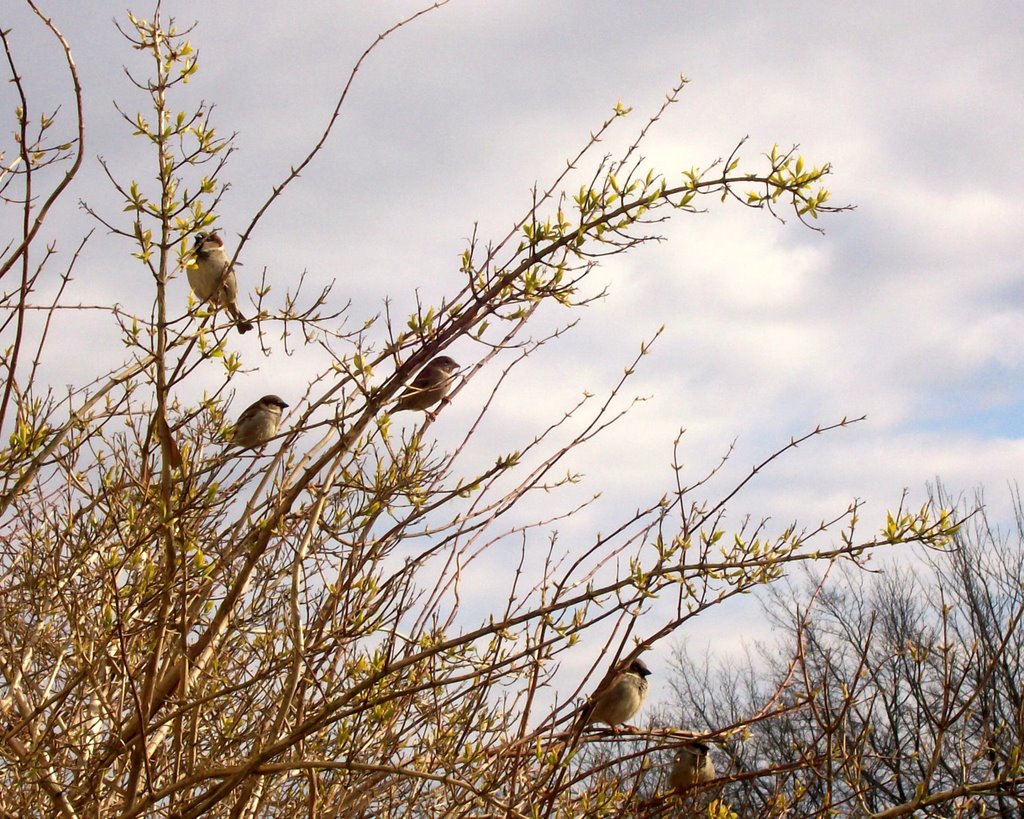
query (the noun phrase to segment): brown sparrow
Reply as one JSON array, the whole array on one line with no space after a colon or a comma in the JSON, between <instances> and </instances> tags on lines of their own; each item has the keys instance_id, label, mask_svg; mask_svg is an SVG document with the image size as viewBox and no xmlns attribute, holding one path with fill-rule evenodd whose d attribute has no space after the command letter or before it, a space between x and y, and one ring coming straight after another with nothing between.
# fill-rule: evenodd
<instances>
[{"instance_id":1,"label":"brown sparrow","mask_svg":"<svg viewBox=\"0 0 1024 819\"><path fill-rule=\"evenodd\" d=\"M230 435L230 444L248 449L261 447L277 434L283 409L289 405L278 396L271 394L264 396L244 410L240 416Z\"/></svg>"},{"instance_id":2,"label":"brown sparrow","mask_svg":"<svg viewBox=\"0 0 1024 819\"><path fill-rule=\"evenodd\" d=\"M229 268L229 259L224 250L223 241L215 231L210 233L200 232L195 233L193 253L194 265L187 266L187 277L193 291L202 302L209 303L215 307L224 307L235 321L238 331L243 334L251 330L253 325L243 317L237 306L237 282L234 270Z\"/></svg>"},{"instance_id":3,"label":"brown sparrow","mask_svg":"<svg viewBox=\"0 0 1024 819\"><path fill-rule=\"evenodd\" d=\"M652 673L641 659L634 659L625 670L616 675L606 688L597 692L592 699L590 712L586 718L586 725L602 721L612 727L625 723L636 714L646 697L649 686L645 678Z\"/></svg>"},{"instance_id":4,"label":"brown sparrow","mask_svg":"<svg viewBox=\"0 0 1024 819\"><path fill-rule=\"evenodd\" d=\"M682 790L711 780L716 777L716 772L709 753L709 747L705 742L695 741L678 749L668 777L668 784L674 790Z\"/></svg>"},{"instance_id":5,"label":"brown sparrow","mask_svg":"<svg viewBox=\"0 0 1024 819\"><path fill-rule=\"evenodd\" d=\"M430 412L430 408L439 403L447 396L453 384L454 374L460 366L449 356L438 356L426 364L419 372L413 381L399 397L392 413L396 413L405 410L415 410L424 411L433 419L434 413Z\"/></svg>"}]
</instances>

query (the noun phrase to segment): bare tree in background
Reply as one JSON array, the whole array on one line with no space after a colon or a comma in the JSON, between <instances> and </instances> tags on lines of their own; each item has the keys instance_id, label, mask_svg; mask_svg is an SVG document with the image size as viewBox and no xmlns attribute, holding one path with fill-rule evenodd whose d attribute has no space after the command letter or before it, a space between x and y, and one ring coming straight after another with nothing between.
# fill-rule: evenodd
<instances>
[{"instance_id":1,"label":"bare tree in background","mask_svg":"<svg viewBox=\"0 0 1024 819\"><path fill-rule=\"evenodd\" d=\"M726 732L719 767L732 782L719 788L723 802L740 816L802 816L847 815L889 817L917 815L958 817L977 816L1021 817L1024 781L1020 766L1024 736L1021 703L1024 597L1024 513L1015 494L1016 528L1003 532L989 522L980 493L971 505L960 503L963 517L976 510L944 549L924 551L915 565L891 565L877 575L843 569L785 593L776 586L765 608L781 633L777 644L760 647L744 664L691 656L683 645L676 653L674 686L676 702L662 714L661 720L685 720L704 733ZM943 506L957 506L941 488L934 495Z\"/></svg>"},{"instance_id":2,"label":"bare tree in background","mask_svg":"<svg viewBox=\"0 0 1024 819\"><path fill-rule=\"evenodd\" d=\"M673 800L636 777L680 739L671 731L572 734L582 700L614 670L710 607L778 579L801 562L857 561L878 544L945 543L954 521L938 507L898 515L879 536L859 536L854 505L816 527L726 529L723 515L736 490L711 500L682 478L608 531L566 549L556 540L557 527L579 509L551 510L561 488L577 479L563 467L567 454L607 432L630 408L626 381L651 346L646 341L610 395L586 398L505 452L477 432L513 368L531 366L563 330L533 336L533 320L553 307L575 309L599 295L588 277L596 261L653 239L652 226L676 212L693 213L705 196L809 219L831 210L822 181L830 170L773 148L748 169L737 154L671 180L648 166L637 151L653 117L623 156L591 159L600 139L630 112L619 105L556 179L539 189L507 236L472 240L462 258L462 288L404 318L351 316L329 289L309 295L245 278L240 298L265 350L299 344L323 356L303 396L293 396L280 434L255 455L225 449L225 434L240 408L228 406L230 391L258 362L241 360L230 317L182 297L194 234L215 228L233 140L220 136L207 105L181 111L175 96L200 67L188 36L157 8L148 20L129 15L121 31L140 61L127 69L137 95L118 107L153 170L140 182L113 162L102 165L124 208L108 214L77 193L98 223L123 241L124 255L111 274L149 277L149 312L102 305L124 342L99 364L107 373L58 392L36 376L56 337L78 319L64 293L83 242L56 235L46 219L50 204L70 190L84 153L83 93L67 39L30 1L67 68L67 100L56 118L28 96L17 31L1 32L15 107L15 136L0 158L0 193L19 226L0 263L4 389L0 413L0 758L0 808L5 816L578 816L668 810ZM413 432L397 433L387 411L414 373L457 341L477 355L463 364L452 400L471 378L491 376L492 391L461 439L448 449L430 442L430 417ZM320 140L273 189L229 250L236 260L263 217L323 149L363 61L384 41L436 5L385 31L355 64ZM459 597L473 564L498 553L517 555L518 568L494 586L490 611L466 611ZM1006 729L992 730L983 743L994 777L1015 769ZM583 674L564 669L562 660L585 638L600 655ZM792 446L849 422L845 418L771 453L743 484ZM922 661L944 667L933 643L917 643ZM198 375L220 372L219 388L202 392ZM47 304L36 299L43 283L57 295ZM1009 705L990 702L992 725ZM483 450L491 465L474 469Z\"/></svg>"}]
</instances>

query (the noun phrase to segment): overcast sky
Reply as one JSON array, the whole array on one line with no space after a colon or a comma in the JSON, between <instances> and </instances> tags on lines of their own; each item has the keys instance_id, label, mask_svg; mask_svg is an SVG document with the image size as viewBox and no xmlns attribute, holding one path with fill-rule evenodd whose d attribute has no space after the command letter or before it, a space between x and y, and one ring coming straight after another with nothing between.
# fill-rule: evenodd
<instances>
[{"instance_id":1,"label":"overcast sky","mask_svg":"<svg viewBox=\"0 0 1024 819\"><path fill-rule=\"evenodd\" d=\"M608 141L609 152L628 144L682 73L691 81L647 142L643 154L667 176L714 161L749 136L742 157L798 143L810 163L831 162L833 204L854 203L856 211L822 219L825 235L728 203L709 202L705 215L677 214L660 232L668 240L608 262L596 276L610 295L584 311L578 329L519 370L494 409L493 426L523 440L553 420L583 392L607 391L658 326L667 327L628 391L650 397L623 427L582 450L569 464L587 475L581 494L604 493L601 503L566 531L589 536L670 488L671 441L684 426L683 456L693 479L713 467L735 439L737 449L708 495L728 487L770 452L816 425L867 414L867 421L803 445L734 500L729 520L770 515L780 528L795 518L811 525L862 497L865 536L906 488L917 505L936 476L956 491L984 486L993 505L1006 510L1007 482L1017 481L1024 452L1021 371L1024 348L1023 205L1024 11L1018 3L786 3L455 0L388 39L363 67L327 149L263 220L243 256L243 290L265 265L270 282L294 282L304 268L317 281L336 279L335 304L351 299L356 320L378 312L386 296L407 313L417 290L434 300L458 284L458 257L476 222L483 238L500 238L529 206L531 185L548 183L619 101L634 108ZM406 2L246 2L166 2L163 11L194 30L201 67L187 94L213 102L220 131L239 133L220 221L228 237L244 228L268 194L319 135L354 61L379 32L419 6ZM114 161L125 175L151 179L151 158L118 117L113 100L132 113L145 105L120 68L145 69L141 56L126 49L111 21L124 19L124 4L43 2L75 51L87 98L88 159L71 195L48 223L66 255L88 223L74 204L81 198L115 216L121 206L100 173L97 155ZM151 294L123 243L98 234L83 258L69 300L90 303L117 301L148 316ZM117 365L123 350L108 317L70 340L44 371L56 386ZM62 79L58 56L23 9L14 2L2 20L32 90L54 94ZM273 355L236 388L238 410L268 390L297 396L307 381L296 361ZM483 373L431 429L440 443L453 442L498 373ZM724 645L746 632L749 609L737 607L695 623L690 639ZM232 341L254 360L259 346L252 334ZM480 353L468 347L450 351L464 364ZM7 87L3 111L14 107Z\"/></svg>"}]
</instances>

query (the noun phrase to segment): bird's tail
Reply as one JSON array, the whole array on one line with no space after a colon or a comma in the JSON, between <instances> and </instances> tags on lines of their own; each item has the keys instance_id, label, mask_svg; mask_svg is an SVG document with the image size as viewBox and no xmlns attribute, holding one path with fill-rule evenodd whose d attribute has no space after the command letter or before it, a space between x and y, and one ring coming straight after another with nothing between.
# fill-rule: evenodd
<instances>
[{"instance_id":1,"label":"bird's tail","mask_svg":"<svg viewBox=\"0 0 1024 819\"><path fill-rule=\"evenodd\" d=\"M235 305L232 304L228 306L228 310L232 317L235 321L237 330L241 335L253 329L253 324L245 318Z\"/></svg>"}]
</instances>

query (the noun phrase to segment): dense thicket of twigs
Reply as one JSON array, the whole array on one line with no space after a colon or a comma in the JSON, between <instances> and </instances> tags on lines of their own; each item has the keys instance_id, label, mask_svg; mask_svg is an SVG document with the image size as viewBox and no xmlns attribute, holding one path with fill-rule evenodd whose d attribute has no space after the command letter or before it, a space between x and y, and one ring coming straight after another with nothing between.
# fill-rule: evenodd
<instances>
[{"instance_id":1,"label":"dense thicket of twigs","mask_svg":"<svg viewBox=\"0 0 1024 819\"><path fill-rule=\"evenodd\" d=\"M717 760L722 779L713 791L741 816L809 815L932 816L1019 816L1024 790L1020 759L1024 729L1021 695L1024 601L1024 520L1018 498L1016 529L1002 532L979 510L960 528L947 550L923 552L915 563L888 567L884 573L838 570L830 578L811 571L804 586L776 590L766 601L766 612L779 629L779 643L763 647L742 664L709 663L680 647L675 654L675 703L664 711L661 719L679 720L713 734L724 728ZM962 506L963 513L984 508L981 496ZM750 714L765 714L752 723Z\"/></svg>"},{"instance_id":2,"label":"dense thicket of twigs","mask_svg":"<svg viewBox=\"0 0 1024 819\"><path fill-rule=\"evenodd\" d=\"M76 325L64 293L85 238L64 236L46 220L51 204L70 192L86 151L83 95L69 43L31 0L26 0L50 34L67 79L65 99L33 99L24 75L46 57L19 53L17 30L1 33L16 119L0 161L5 224L19 225L0 262L4 388L0 408L0 811L7 816L572 816L675 811L679 800L643 775L686 735L678 731L573 734L580 701L612 673L616 662L637 656L707 609L784 576L795 564L852 564L878 544L944 544L954 521L937 508L896 512L878 536L859 535L854 505L819 526L726 530L723 514L734 491L714 500L682 479L588 542L565 547L551 537L567 512L545 513L532 497L558 497L567 454L613 427L628 409L627 382L637 359L609 395L585 400L505 452L477 433L490 401L452 447L433 444L428 419L413 433L396 433L386 409L418 367L459 341L462 382L489 373L496 401L506 373L559 341L560 331L534 334L532 321L554 305L572 310L598 295L588 277L595 261L650 240L655 223L719 199L811 220L832 209L822 183L829 166L807 167L795 151L769 150L747 169L737 153L671 180L646 165L638 149L658 110L623 156L593 158L599 140L629 114L619 105L556 179L536 191L512 232L492 240L473 239L463 256L459 289L403 318L352 316L329 288L310 296L265 275L268 288L248 278L241 301L256 313L262 350L300 344L323 356L303 395L294 397L282 433L262 453L239 455L220 444L239 407L227 407L230 390L260 361L241 361L230 319L182 296L194 233L216 225L232 149L205 105L182 111L174 103L181 84L201 77L189 36L160 11L122 23L133 89L117 106L154 173L133 180L112 160L102 166L124 205L117 214L91 206L89 190L75 192L98 224L122 240L124 270L152 285L148 312L105 307L124 342L64 393L37 379L37 366ZM413 15L377 39L354 67L321 138L259 204L232 248L237 259L268 209L292 194L288 183L319 157L363 60ZM467 567L496 553L517 556L518 566L493 586L489 611L464 610L459 594ZM559 660L585 636L594 645L589 670L570 674ZM830 745L821 751L849 772L861 750ZM194 386L212 372L222 377L217 390ZM45 284L56 300L40 305L35 296ZM736 712L734 726L764 716Z\"/></svg>"}]
</instances>

